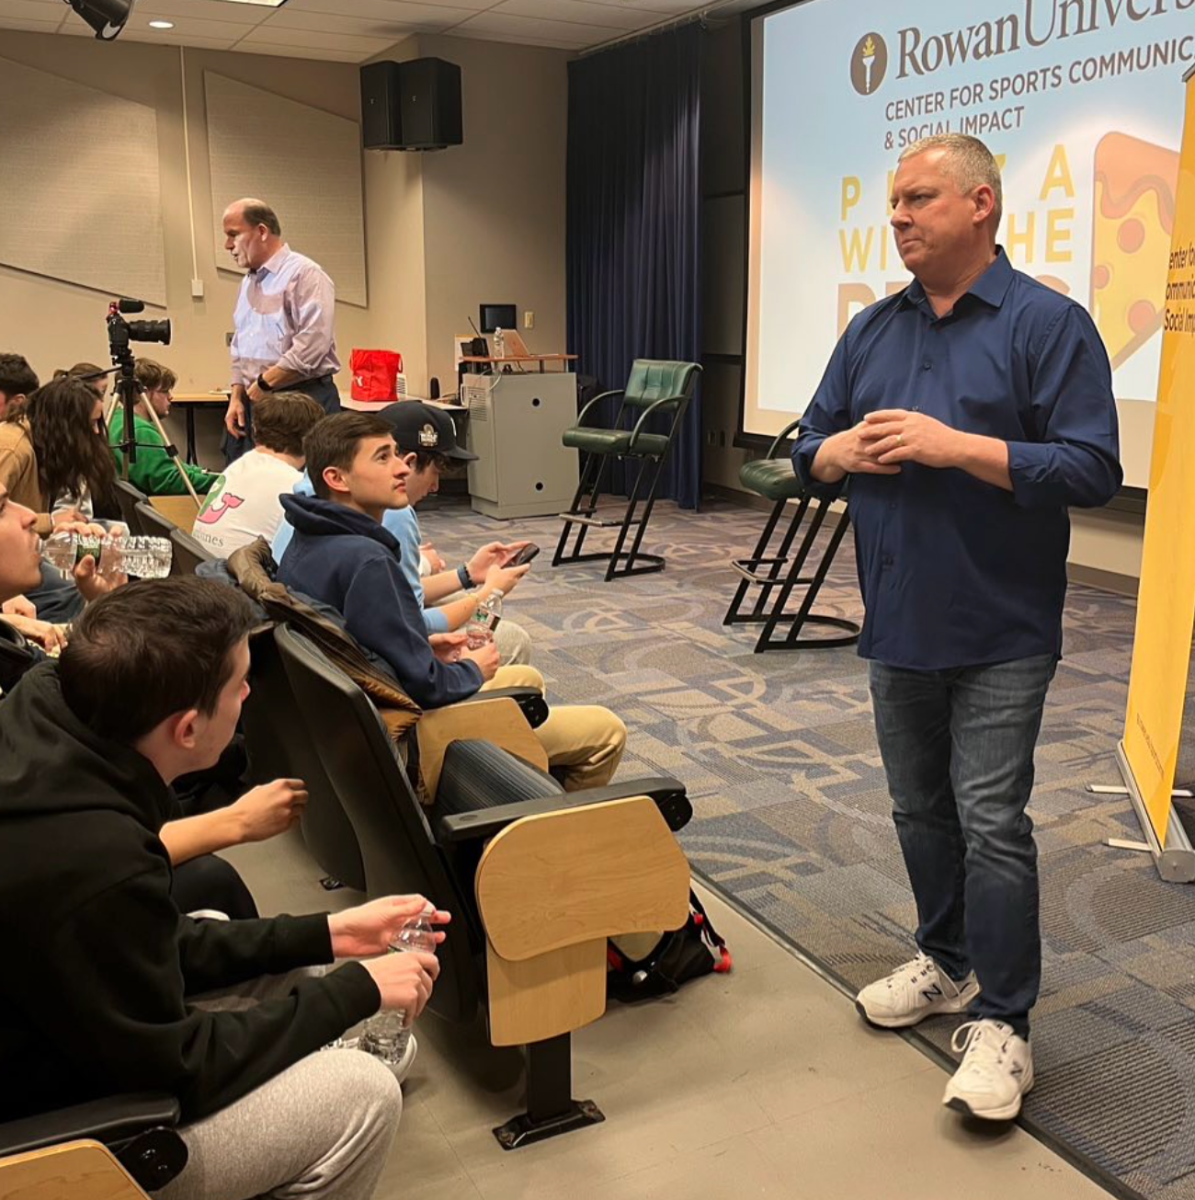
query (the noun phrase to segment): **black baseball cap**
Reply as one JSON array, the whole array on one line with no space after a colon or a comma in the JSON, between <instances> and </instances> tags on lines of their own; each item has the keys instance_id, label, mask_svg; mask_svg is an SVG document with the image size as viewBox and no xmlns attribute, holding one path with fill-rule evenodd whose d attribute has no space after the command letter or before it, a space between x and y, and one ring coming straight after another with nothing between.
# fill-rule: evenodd
<instances>
[{"instance_id":1,"label":"black baseball cap","mask_svg":"<svg viewBox=\"0 0 1195 1200\"><path fill-rule=\"evenodd\" d=\"M449 414L434 406L417 401L398 401L380 409L377 413L392 426L396 443L404 453L422 451L435 453L457 461L476 461L478 456L459 445L453 421Z\"/></svg>"}]
</instances>

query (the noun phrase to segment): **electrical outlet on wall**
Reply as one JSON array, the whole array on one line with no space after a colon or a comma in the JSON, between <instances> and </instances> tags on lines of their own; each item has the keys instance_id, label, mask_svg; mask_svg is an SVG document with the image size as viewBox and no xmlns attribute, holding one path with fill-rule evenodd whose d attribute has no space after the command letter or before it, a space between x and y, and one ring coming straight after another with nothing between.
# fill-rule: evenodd
<instances>
[{"instance_id":1,"label":"electrical outlet on wall","mask_svg":"<svg viewBox=\"0 0 1195 1200\"><path fill-rule=\"evenodd\" d=\"M204 283L202 279L195 278L191 282L191 293L193 298L201 300L204 296Z\"/></svg>"},{"instance_id":2,"label":"electrical outlet on wall","mask_svg":"<svg viewBox=\"0 0 1195 1200\"><path fill-rule=\"evenodd\" d=\"M534 311L528 310L524 312L523 317L524 329L531 330L535 328L535 315Z\"/></svg>"}]
</instances>

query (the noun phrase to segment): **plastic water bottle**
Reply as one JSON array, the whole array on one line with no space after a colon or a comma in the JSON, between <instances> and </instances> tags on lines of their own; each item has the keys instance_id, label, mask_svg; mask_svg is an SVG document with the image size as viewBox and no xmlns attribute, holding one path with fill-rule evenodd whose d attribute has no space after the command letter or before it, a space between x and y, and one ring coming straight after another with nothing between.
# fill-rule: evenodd
<instances>
[{"instance_id":1,"label":"plastic water bottle","mask_svg":"<svg viewBox=\"0 0 1195 1200\"><path fill-rule=\"evenodd\" d=\"M107 536L99 537L71 532L60 532L53 535L43 543L42 557L69 578L78 562L89 555L95 558L99 576L109 578L123 574L143 579L163 578L169 574L172 560L172 547L169 539L144 536L117 537Z\"/></svg>"},{"instance_id":2,"label":"plastic water bottle","mask_svg":"<svg viewBox=\"0 0 1195 1200\"><path fill-rule=\"evenodd\" d=\"M479 649L493 639L494 632L502 617L503 593L500 589L495 589L483 600L478 605L466 628L468 650Z\"/></svg>"},{"instance_id":3,"label":"plastic water bottle","mask_svg":"<svg viewBox=\"0 0 1195 1200\"><path fill-rule=\"evenodd\" d=\"M501 328L497 328L494 333L493 338L493 352L492 357L497 358L506 358L504 333Z\"/></svg>"},{"instance_id":4,"label":"plastic water bottle","mask_svg":"<svg viewBox=\"0 0 1195 1200\"><path fill-rule=\"evenodd\" d=\"M405 1013L401 1010L387 1010L378 1014L365 1023L358 1044L358 1048L372 1054L396 1070L401 1066L410 1042L412 1028L405 1022ZM419 951L435 953L436 941L429 914L425 913L407 921L390 947L392 952Z\"/></svg>"}]
</instances>

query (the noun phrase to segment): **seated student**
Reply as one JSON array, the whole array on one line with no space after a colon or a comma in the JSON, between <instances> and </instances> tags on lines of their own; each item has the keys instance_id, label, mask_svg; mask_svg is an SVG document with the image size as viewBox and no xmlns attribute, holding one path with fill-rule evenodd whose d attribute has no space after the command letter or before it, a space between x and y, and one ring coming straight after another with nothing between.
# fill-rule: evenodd
<instances>
[{"instance_id":1,"label":"seated student","mask_svg":"<svg viewBox=\"0 0 1195 1200\"><path fill-rule=\"evenodd\" d=\"M477 605L497 589L507 596L527 569L506 567L505 563L527 543L487 543L466 562L451 571L442 563L429 579L422 569L420 530L414 507L428 495L438 491L440 471L447 460L468 461L478 457L458 445L452 419L440 410L413 400L386 405L377 415L390 424L398 448L406 455L411 472L406 481L408 503L403 507L386 510L381 523L399 541L401 565L422 612L429 635L459 630L476 613ZM514 665L530 662L530 638L524 629L504 615L494 634L501 664ZM293 526L283 521L272 543L273 558L280 563L293 534ZM292 489L296 494L314 495L310 480L306 477ZM476 593L463 592L472 585L479 585Z\"/></svg>"},{"instance_id":2,"label":"seated student","mask_svg":"<svg viewBox=\"0 0 1195 1200\"><path fill-rule=\"evenodd\" d=\"M389 424L378 416L345 411L317 423L305 441L308 471L316 496L286 495L281 501L295 533L279 565L278 581L333 607L343 615L350 635L389 664L402 688L417 704L429 709L454 703L476 693L488 680L498 687L528 683L542 688L543 678L530 667L500 667L493 642L475 650L461 649L463 634L436 635L439 645L433 650L415 595L401 567L399 543L381 522L385 511L406 505L405 482L411 470L397 451ZM626 728L616 715L599 706L558 706L536 731L552 767L561 774L567 791L603 786L611 779L625 747Z\"/></svg>"},{"instance_id":3,"label":"seated student","mask_svg":"<svg viewBox=\"0 0 1195 1200\"><path fill-rule=\"evenodd\" d=\"M36 531L36 513L12 498L4 482L0 481L0 602L7 602L38 586L41 578L40 541Z\"/></svg>"},{"instance_id":4,"label":"seated student","mask_svg":"<svg viewBox=\"0 0 1195 1200\"><path fill-rule=\"evenodd\" d=\"M400 542L402 566L423 609L425 622L430 634L459 630L471 619L479 603L497 589L506 597L529 567L513 568L504 565L528 543L490 543L478 550L472 559L453 570L445 569L421 577L421 532L415 508L427 497L439 491L441 471L454 462L475 460L477 456L459 445L451 416L433 406L410 400L386 406L376 414L391 425L396 443L412 471L406 481L408 505L389 511L383 521ZM523 628L504 616L494 634L502 664L522 664L530 660L530 637ZM477 592L463 591L478 583Z\"/></svg>"},{"instance_id":5,"label":"seated student","mask_svg":"<svg viewBox=\"0 0 1195 1200\"><path fill-rule=\"evenodd\" d=\"M248 790L231 804L213 811L170 821L159 831L172 862L171 895L182 912L212 908L233 917L258 915L252 897L234 867L213 853L238 844L265 840L285 831L301 817L307 796L300 780L282 779ZM36 534L31 540L26 533L35 523L35 514L11 501L0 484L0 548L7 571L0 569L0 622L12 626L43 651L59 653L69 644L69 626L39 620L21 593L34 590L41 577ZM76 568L81 607L85 596L95 598L121 585L122 580L97 576L93 559L89 555ZM32 648L23 662L5 661L0 689L10 690L18 680L46 656Z\"/></svg>"},{"instance_id":6,"label":"seated student","mask_svg":"<svg viewBox=\"0 0 1195 1200\"><path fill-rule=\"evenodd\" d=\"M148 496L188 494L183 477L165 449L166 443L149 417L150 408L162 419L170 413L173 387L178 380L174 372L154 361L142 358L137 361L135 371L140 397L134 410L134 432L137 447L136 456L129 464L128 481ZM123 477L124 452L120 447L124 440L125 413L122 405L118 402L111 413L108 436L119 469ZM197 493L206 494L219 477L193 464L182 463L182 468Z\"/></svg>"},{"instance_id":7,"label":"seated student","mask_svg":"<svg viewBox=\"0 0 1195 1200\"><path fill-rule=\"evenodd\" d=\"M135 582L88 607L59 663L34 667L0 707L0 935L14 969L0 973L0 1078L20 1084L0 1089L0 1120L15 1119L105 1096L141 1090L171 1094L180 1100L189 1164L162 1200L236 1200L263 1195L368 1198L380 1176L402 1108L399 1086L387 1067L362 1051L317 1051L381 1007L419 1015L429 999L439 966L435 954L386 952L405 920L429 907L422 896L387 897L339 913L230 922L182 918L169 895L170 864L158 832L171 812L171 781L214 762L232 735L247 691L251 605L232 588L192 577ZM338 959L360 959L326 972L310 969Z\"/></svg>"},{"instance_id":8,"label":"seated student","mask_svg":"<svg viewBox=\"0 0 1195 1200\"><path fill-rule=\"evenodd\" d=\"M84 514L72 509L60 508L51 522L50 514L42 514L43 502L35 443L27 412L29 399L40 387L37 376L23 356L0 352L0 482L16 502L39 513L38 532L45 537L55 528L74 527L85 520ZM88 422L95 411L93 406L88 411Z\"/></svg>"},{"instance_id":9,"label":"seated student","mask_svg":"<svg viewBox=\"0 0 1195 1200\"><path fill-rule=\"evenodd\" d=\"M101 402L105 400L109 389L111 372L94 363L86 362L80 362L67 369L58 369L54 371L52 378L58 380L65 378L73 378L84 382L93 392Z\"/></svg>"},{"instance_id":10,"label":"seated student","mask_svg":"<svg viewBox=\"0 0 1195 1200\"><path fill-rule=\"evenodd\" d=\"M302 393L281 391L264 395L252 408L251 426L254 448L232 462L218 478L197 515L192 536L220 559L260 537L272 542L284 518L279 495L290 492L301 479L304 463L303 438L326 413L314 399Z\"/></svg>"},{"instance_id":11,"label":"seated student","mask_svg":"<svg viewBox=\"0 0 1195 1200\"><path fill-rule=\"evenodd\" d=\"M42 509L53 515L92 517L119 515L115 495L115 465L104 435L102 401L84 381L68 375L54 380L29 395L25 415L35 454Z\"/></svg>"},{"instance_id":12,"label":"seated student","mask_svg":"<svg viewBox=\"0 0 1195 1200\"><path fill-rule=\"evenodd\" d=\"M40 387L38 378L24 357L16 354L0 353L0 483L15 503L36 512L43 511L35 451L25 412L28 397Z\"/></svg>"},{"instance_id":13,"label":"seated student","mask_svg":"<svg viewBox=\"0 0 1195 1200\"><path fill-rule=\"evenodd\" d=\"M301 779L281 779L248 790L233 803L210 811L169 821L158 832L173 865L171 895L180 911L217 910L234 919L258 916L254 899L235 868L214 852L237 845L268 840L288 830L301 818L308 796Z\"/></svg>"},{"instance_id":14,"label":"seated student","mask_svg":"<svg viewBox=\"0 0 1195 1200\"><path fill-rule=\"evenodd\" d=\"M9 407L20 408L29 395L40 386L39 379L24 356L12 353L0 352L0 420L3 420Z\"/></svg>"}]
</instances>

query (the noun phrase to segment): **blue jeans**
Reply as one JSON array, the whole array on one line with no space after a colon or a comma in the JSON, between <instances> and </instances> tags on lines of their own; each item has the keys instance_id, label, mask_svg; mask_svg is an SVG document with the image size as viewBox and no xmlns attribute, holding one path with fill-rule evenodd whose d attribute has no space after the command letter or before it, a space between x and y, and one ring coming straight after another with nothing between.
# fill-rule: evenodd
<instances>
[{"instance_id":1,"label":"blue jeans","mask_svg":"<svg viewBox=\"0 0 1195 1200\"><path fill-rule=\"evenodd\" d=\"M870 662L870 679L878 742L894 807L894 820L918 910L917 945L956 981L974 969L983 991L972 1007L976 1016L1007 1021L1021 1036L1028 1037L1028 1015L1039 992L1041 963L1037 853L1027 809L1034 778L1033 755L1047 691L1058 662L1053 654L982 666L921 672Z\"/></svg>"}]
</instances>

